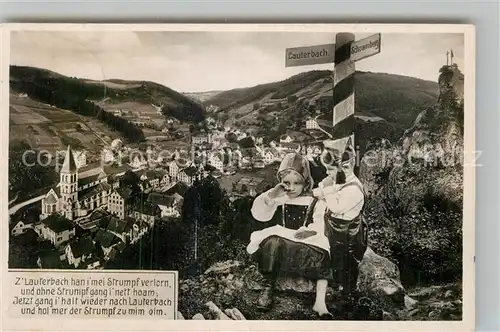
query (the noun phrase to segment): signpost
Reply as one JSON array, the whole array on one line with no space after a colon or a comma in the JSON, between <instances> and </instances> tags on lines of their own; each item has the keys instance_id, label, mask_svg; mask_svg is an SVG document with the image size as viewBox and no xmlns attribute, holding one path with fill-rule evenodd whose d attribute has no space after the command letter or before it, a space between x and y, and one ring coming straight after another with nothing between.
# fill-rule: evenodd
<instances>
[{"instance_id":1,"label":"signpost","mask_svg":"<svg viewBox=\"0 0 500 332\"><path fill-rule=\"evenodd\" d=\"M286 48L286 56L285 67L303 66L306 65L321 64L332 63L334 60L335 48L335 44L326 44L320 45L306 47Z\"/></svg>"},{"instance_id":2,"label":"signpost","mask_svg":"<svg viewBox=\"0 0 500 332\"><path fill-rule=\"evenodd\" d=\"M381 50L381 34L379 33L368 37L352 43L351 50L351 60L355 62L374 55L378 54Z\"/></svg>"},{"instance_id":3,"label":"signpost","mask_svg":"<svg viewBox=\"0 0 500 332\"><path fill-rule=\"evenodd\" d=\"M286 49L286 56L285 67L299 66L330 63L334 62L333 79L333 108L306 122L306 129L319 130L329 138L323 143L342 152L348 143L354 145L354 125L355 95L354 86L355 62L380 53L381 49L381 33L375 34L357 41L352 33L337 33L335 44L330 44L291 48Z\"/></svg>"}]
</instances>

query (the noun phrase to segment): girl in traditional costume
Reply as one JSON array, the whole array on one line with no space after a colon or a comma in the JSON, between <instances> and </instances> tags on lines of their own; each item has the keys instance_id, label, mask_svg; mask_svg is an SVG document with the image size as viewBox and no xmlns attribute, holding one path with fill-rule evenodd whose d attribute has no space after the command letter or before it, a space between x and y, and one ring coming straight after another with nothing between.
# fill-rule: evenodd
<instances>
[{"instance_id":1,"label":"girl in traditional costume","mask_svg":"<svg viewBox=\"0 0 500 332\"><path fill-rule=\"evenodd\" d=\"M322 318L331 316L326 307L324 294L328 283L327 279L331 279L329 242L325 234L325 227L324 214L326 206L323 201L313 198L311 194L313 182L308 161L299 154L292 153L285 156L276 175L280 184L255 198L251 211L254 218L259 221L266 222L271 220L280 207L282 211L282 218L278 224L259 231L253 232L247 250L257 261L259 269L265 278L267 284L259 301L259 307L268 309L274 303L274 294L277 277L281 275L305 278L309 280L318 281L318 286L325 288L317 290L316 301L313 308Z\"/></svg>"}]
</instances>

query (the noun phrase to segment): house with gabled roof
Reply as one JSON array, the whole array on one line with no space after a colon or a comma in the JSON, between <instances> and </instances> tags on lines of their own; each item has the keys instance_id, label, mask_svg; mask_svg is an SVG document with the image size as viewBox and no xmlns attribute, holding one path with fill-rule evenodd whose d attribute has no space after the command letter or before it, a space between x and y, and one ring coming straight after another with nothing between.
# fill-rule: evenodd
<instances>
[{"instance_id":1,"label":"house with gabled roof","mask_svg":"<svg viewBox=\"0 0 500 332\"><path fill-rule=\"evenodd\" d=\"M130 199L133 191L129 188L119 188L112 191L108 198L107 210L111 213L117 216L122 219L124 219L128 210L128 203Z\"/></svg>"},{"instance_id":2,"label":"house with gabled roof","mask_svg":"<svg viewBox=\"0 0 500 332\"><path fill-rule=\"evenodd\" d=\"M274 148L266 148L264 154L263 159L264 163L269 165L270 164L274 163L276 161L280 160L280 154L278 150Z\"/></svg>"},{"instance_id":3,"label":"house with gabled roof","mask_svg":"<svg viewBox=\"0 0 500 332\"><path fill-rule=\"evenodd\" d=\"M105 226L105 229L120 238L122 242L126 243L126 244L131 242L132 236L133 220L132 218L132 223L130 218L120 219L113 216L110 216Z\"/></svg>"},{"instance_id":4,"label":"house with gabled roof","mask_svg":"<svg viewBox=\"0 0 500 332\"><path fill-rule=\"evenodd\" d=\"M163 194L171 196L175 195L179 195L181 198L185 197L186 194L189 189L189 186L186 184L182 182L178 182L173 186L171 187L167 190L162 192Z\"/></svg>"},{"instance_id":5,"label":"house with gabled roof","mask_svg":"<svg viewBox=\"0 0 500 332\"><path fill-rule=\"evenodd\" d=\"M210 153L209 155L208 164L220 171L222 172L224 168L223 159L222 160L219 153Z\"/></svg>"},{"instance_id":6,"label":"house with gabled roof","mask_svg":"<svg viewBox=\"0 0 500 332\"><path fill-rule=\"evenodd\" d=\"M130 242L128 243L132 244L138 241L143 236L147 233L149 229L149 225L147 223L140 220L135 220L134 218L130 217L126 217L125 221L127 222L127 227L131 226L131 231Z\"/></svg>"},{"instance_id":7,"label":"house with gabled roof","mask_svg":"<svg viewBox=\"0 0 500 332\"><path fill-rule=\"evenodd\" d=\"M11 217L9 225L10 235L15 236L23 234L30 229L34 229L34 225L39 221L39 217L35 209L30 209L26 210L20 210Z\"/></svg>"},{"instance_id":8,"label":"house with gabled roof","mask_svg":"<svg viewBox=\"0 0 500 332\"><path fill-rule=\"evenodd\" d=\"M180 169L180 168L175 161L171 161L168 165L169 173L170 177L173 178L177 178L177 175Z\"/></svg>"},{"instance_id":9,"label":"house with gabled roof","mask_svg":"<svg viewBox=\"0 0 500 332\"><path fill-rule=\"evenodd\" d=\"M142 199L138 199L133 203L130 216L131 216L137 220L140 220L148 223L152 227L157 219L161 218L161 209L155 204L147 200Z\"/></svg>"},{"instance_id":10,"label":"house with gabled roof","mask_svg":"<svg viewBox=\"0 0 500 332\"><path fill-rule=\"evenodd\" d=\"M290 143L284 142L280 144L280 150L284 153L300 153L301 147L301 145L297 143Z\"/></svg>"},{"instance_id":11,"label":"house with gabled roof","mask_svg":"<svg viewBox=\"0 0 500 332\"><path fill-rule=\"evenodd\" d=\"M161 217L176 217L180 216L180 207L179 203L182 203L182 199L180 200L174 196L165 195L158 193L152 193L148 195L148 200L153 204L158 206L161 210Z\"/></svg>"},{"instance_id":12,"label":"house with gabled roof","mask_svg":"<svg viewBox=\"0 0 500 332\"><path fill-rule=\"evenodd\" d=\"M67 242L75 236L75 224L71 221L64 217L56 214L55 214L48 217L41 221L38 227L35 227L35 231L37 232L39 236L46 240L50 241L56 248L63 244Z\"/></svg>"},{"instance_id":13,"label":"house with gabled roof","mask_svg":"<svg viewBox=\"0 0 500 332\"><path fill-rule=\"evenodd\" d=\"M78 268L86 265L87 260L92 257L96 255L96 251L94 242L91 236L87 235L78 238L74 238L66 245L65 250L67 260L69 265Z\"/></svg>"},{"instance_id":14,"label":"house with gabled roof","mask_svg":"<svg viewBox=\"0 0 500 332\"><path fill-rule=\"evenodd\" d=\"M285 134L281 136L280 137L280 144L285 143L290 143L294 141L292 137L289 135Z\"/></svg>"},{"instance_id":15,"label":"house with gabled roof","mask_svg":"<svg viewBox=\"0 0 500 332\"><path fill-rule=\"evenodd\" d=\"M160 181L160 187L164 187L170 185L170 178L169 173L165 172L163 172L163 176Z\"/></svg>"},{"instance_id":16,"label":"house with gabled roof","mask_svg":"<svg viewBox=\"0 0 500 332\"><path fill-rule=\"evenodd\" d=\"M150 186L154 188L158 188L160 186L160 182L163 178L164 174L164 172L157 170L148 170L146 173L147 181L149 182Z\"/></svg>"},{"instance_id":17,"label":"house with gabled roof","mask_svg":"<svg viewBox=\"0 0 500 332\"><path fill-rule=\"evenodd\" d=\"M177 177L178 181L184 182L184 183L188 185L192 185L194 181L195 181L197 177L198 170L195 166L190 166L183 169L178 173Z\"/></svg>"},{"instance_id":18,"label":"house with gabled roof","mask_svg":"<svg viewBox=\"0 0 500 332\"><path fill-rule=\"evenodd\" d=\"M108 260L110 257L111 250L115 247L122 243L121 239L111 232L105 229L99 229L94 238L95 244L97 246L102 250L104 260Z\"/></svg>"}]
</instances>

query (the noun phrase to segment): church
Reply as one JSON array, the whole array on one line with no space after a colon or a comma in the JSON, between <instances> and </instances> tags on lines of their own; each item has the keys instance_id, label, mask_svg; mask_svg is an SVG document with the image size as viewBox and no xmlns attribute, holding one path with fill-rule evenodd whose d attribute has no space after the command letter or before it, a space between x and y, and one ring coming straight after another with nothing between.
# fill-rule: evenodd
<instances>
[{"instance_id":1,"label":"church","mask_svg":"<svg viewBox=\"0 0 500 332\"><path fill-rule=\"evenodd\" d=\"M98 164L90 164L78 169L74 154L70 146L68 146L64 161L60 173L60 183L50 190L42 200L42 212L40 216L40 220L47 218L50 214L58 213L64 216L70 220L75 220L86 216L96 209L102 207L107 209L108 201L108 196L112 191L112 187L107 181L107 176L102 167Z\"/></svg>"}]
</instances>

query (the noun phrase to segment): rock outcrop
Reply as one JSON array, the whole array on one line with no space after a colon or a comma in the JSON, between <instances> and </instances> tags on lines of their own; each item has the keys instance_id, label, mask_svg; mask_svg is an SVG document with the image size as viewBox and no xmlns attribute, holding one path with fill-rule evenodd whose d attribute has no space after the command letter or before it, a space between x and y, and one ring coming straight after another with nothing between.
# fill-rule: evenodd
<instances>
[{"instance_id":1,"label":"rock outcrop","mask_svg":"<svg viewBox=\"0 0 500 332\"><path fill-rule=\"evenodd\" d=\"M435 280L447 278L452 281L462 268L462 223L464 148L464 94L463 75L456 65L441 67L439 79L439 95L435 105L424 110L417 116L412 127L406 130L400 140L391 145L383 140L369 146L360 164L360 177L364 184L369 197L365 212L370 225L370 244L376 252L390 258L400 266L405 282L417 282L422 279ZM415 307L413 301L398 293L396 301L406 303L406 307Z\"/></svg>"},{"instance_id":2,"label":"rock outcrop","mask_svg":"<svg viewBox=\"0 0 500 332\"><path fill-rule=\"evenodd\" d=\"M278 279L278 302L275 310L265 313L257 312L254 307L263 287L263 279L256 266L252 264L244 264L238 261L228 261L215 264L208 269L199 277L183 280L180 284L180 297L182 314L193 319L241 319L245 317L251 319L316 319L311 309L315 291L315 284L304 279L284 278ZM360 264L360 272L358 280L358 286L361 292L367 296L373 304L373 312L370 319L383 319L382 313L386 312L386 317L397 319L397 312L405 309L405 296L409 302L414 300L410 299L401 283L397 266L386 258L382 257L369 248ZM338 289L328 288L327 300L330 305L335 305L338 299ZM231 308L223 310L218 308Z\"/></svg>"},{"instance_id":3,"label":"rock outcrop","mask_svg":"<svg viewBox=\"0 0 500 332\"><path fill-rule=\"evenodd\" d=\"M363 181L369 193L376 196L382 189L381 183L405 188L400 194L413 197L413 202L409 208L418 208L417 203L422 201L423 196L430 192L435 195L446 197L455 205L460 206L463 198L462 188L463 178L463 100L463 75L456 65L442 67L439 81L439 97L434 107L428 108L419 114L411 128L407 129L397 144L393 146L386 144L379 144L374 147L369 147L360 164L360 177ZM412 191L405 194L405 190Z\"/></svg>"},{"instance_id":4,"label":"rock outcrop","mask_svg":"<svg viewBox=\"0 0 500 332\"><path fill-rule=\"evenodd\" d=\"M208 320L298 320L318 319L311 310L315 289L314 284L290 279L281 280L275 308L266 313L255 310L255 303L263 286L259 281L261 277L255 266L235 261L218 262L198 277L182 280L180 284L180 306L179 319ZM368 249L360 265L360 274L358 280L358 288L371 302L366 313L354 308L352 312L346 313L332 312L337 315L335 319L378 320L460 320L462 316L461 286L460 282L439 286L422 287L406 291L401 283L397 266L385 258ZM327 303L332 309L338 299L337 291L330 288L327 295Z\"/></svg>"}]
</instances>

